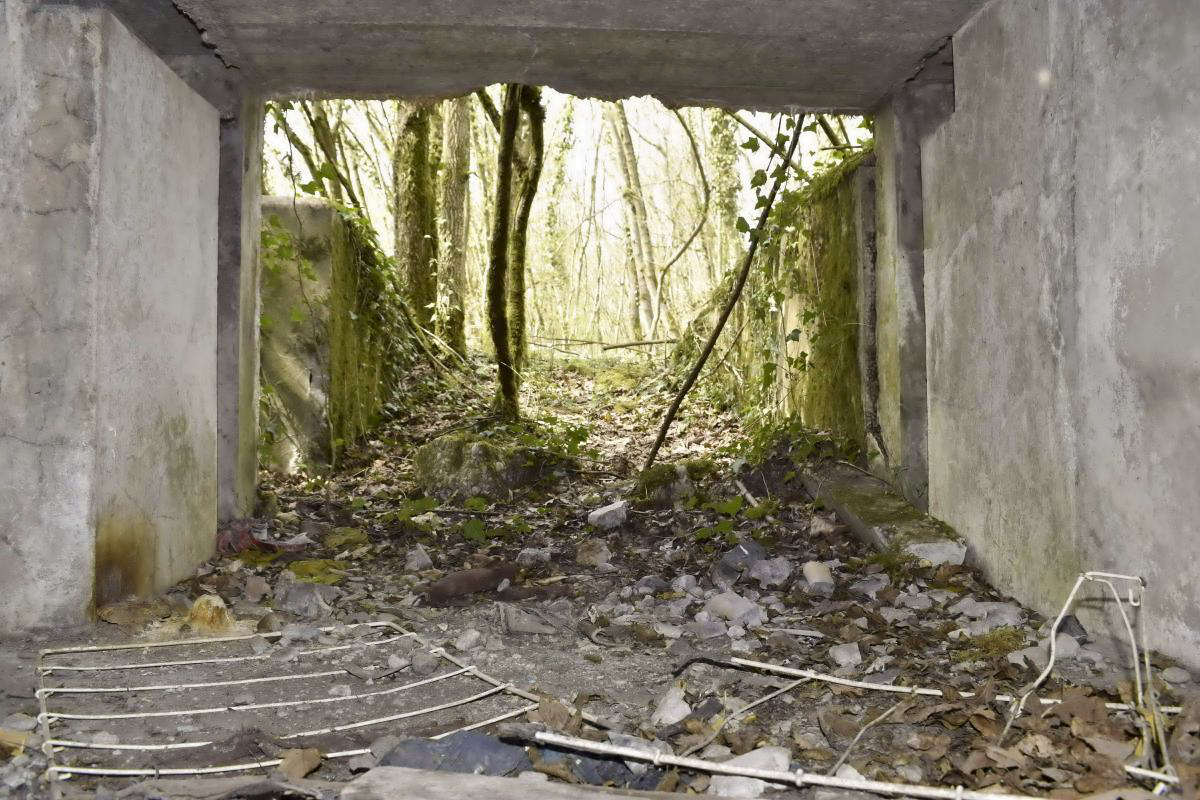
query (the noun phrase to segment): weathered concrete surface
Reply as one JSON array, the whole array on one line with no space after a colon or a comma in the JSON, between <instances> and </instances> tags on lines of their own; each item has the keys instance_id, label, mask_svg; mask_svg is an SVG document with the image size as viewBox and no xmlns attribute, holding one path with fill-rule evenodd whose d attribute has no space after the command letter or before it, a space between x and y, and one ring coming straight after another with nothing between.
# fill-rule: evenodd
<instances>
[{"instance_id":1,"label":"weathered concrete surface","mask_svg":"<svg viewBox=\"0 0 1200 800\"><path fill-rule=\"evenodd\" d=\"M1191 0L1166 0L1151 7L1133 0L1004 0L990 5L955 38L957 111L928 142L924 155L929 382L930 510L967 536L979 560L997 584L1045 611L1057 609L1079 570L1100 569L1141 574L1149 581L1149 644L1194 664L1200 651L1200 561L1195 555L1200 505L1200 290L1200 55L1200 6Z\"/></svg>"},{"instance_id":2,"label":"weathered concrete surface","mask_svg":"<svg viewBox=\"0 0 1200 800\"><path fill-rule=\"evenodd\" d=\"M262 308L261 375L267 395L268 415L262 422L271 441L265 464L276 471L291 473L304 463L328 464L332 454L328 404L330 400L330 291L333 278L333 228L338 223L335 209L324 199L279 196L262 198L262 218L268 225L267 236L290 236L289 249L294 250L295 258L282 258L265 251L262 275Z\"/></svg>"},{"instance_id":3,"label":"weathered concrete surface","mask_svg":"<svg viewBox=\"0 0 1200 800\"><path fill-rule=\"evenodd\" d=\"M875 283L875 346L877 369L875 412L882 444L871 465L895 485L919 508L927 508L927 425L923 207L921 169L921 141L949 114L953 95L947 54L940 55L941 62L896 91L879 110L876 119L877 201Z\"/></svg>"},{"instance_id":4,"label":"weathered concrete surface","mask_svg":"<svg viewBox=\"0 0 1200 800\"><path fill-rule=\"evenodd\" d=\"M673 0L669 2L614 2L599 0L431 3L424 0L390 0L311 2L304 0L177 0L177 4L206 34L224 60L244 70L269 93L298 93L310 90L337 95L451 95L503 80L546 85L577 94L614 97L650 93L672 103L747 107L864 110L873 107L893 85L914 73L921 61L972 14L985 0L807 0L798 4L771 0Z\"/></svg>"},{"instance_id":5,"label":"weathered concrete surface","mask_svg":"<svg viewBox=\"0 0 1200 800\"><path fill-rule=\"evenodd\" d=\"M217 415L218 513L220 520L249 516L254 509L257 481L259 353L259 233L261 226L261 161L263 125L261 102L248 95L235 115L222 119L220 137L219 228L217 288L217 372L216 379Z\"/></svg>"},{"instance_id":6,"label":"weathered concrete surface","mask_svg":"<svg viewBox=\"0 0 1200 800\"><path fill-rule=\"evenodd\" d=\"M82 619L90 605L130 591L151 591L181 577L211 549L215 524L215 317L217 114L105 11L7 0L0 16L0 237L6 242L0 309L0 578L6 594L0 606L0 630Z\"/></svg>"}]
</instances>

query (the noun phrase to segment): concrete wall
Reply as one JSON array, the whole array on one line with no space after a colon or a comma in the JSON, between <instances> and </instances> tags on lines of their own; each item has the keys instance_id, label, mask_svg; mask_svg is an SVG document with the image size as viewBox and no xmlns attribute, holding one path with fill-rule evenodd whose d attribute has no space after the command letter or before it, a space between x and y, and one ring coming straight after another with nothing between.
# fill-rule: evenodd
<instances>
[{"instance_id":1,"label":"concrete wall","mask_svg":"<svg viewBox=\"0 0 1200 800\"><path fill-rule=\"evenodd\" d=\"M877 453L872 459L872 468L895 485L917 507L928 508L926 329L924 286L924 232L921 167L921 142L950 112L952 97L949 75L933 69L930 74L904 84L876 113L877 197L875 284L875 313L876 395L873 411L879 425L872 438Z\"/></svg>"},{"instance_id":2,"label":"concrete wall","mask_svg":"<svg viewBox=\"0 0 1200 800\"><path fill-rule=\"evenodd\" d=\"M105 11L7 0L0 18L0 237L7 245L0 263L0 525L0 630L82 619L90 605L130 592L155 590L183 576L211 550L215 525L215 306L218 119L216 113Z\"/></svg>"},{"instance_id":3,"label":"concrete wall","mask_svg":"<svg viewBox=\"0 0 1200 800\"><path fill-rule=\"evenodd\" d=\"M1192 0L996 0L955 36L956 111L922 151L925 207L925 305L928 321L930 510L969 538L976 558L999 585L1045 611L1056 609L1080 569L1140 573L1149 583L1148 633L1151 645L1195 664L1200 647L1200 561L1195 555L1200 498L1200 182L1200 6Z\"/></svg>"}]
</instances>

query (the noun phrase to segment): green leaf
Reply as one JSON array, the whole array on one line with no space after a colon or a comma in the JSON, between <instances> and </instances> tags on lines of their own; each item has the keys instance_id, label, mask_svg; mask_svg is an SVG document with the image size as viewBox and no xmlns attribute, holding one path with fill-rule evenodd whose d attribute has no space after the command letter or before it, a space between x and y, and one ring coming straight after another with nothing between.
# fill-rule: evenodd
<instances>
[{"instance_id":1,"label":"green leaf","mask_svg":"<svg viewBox=\"0 0 1200 800\"><path fill-rule=\"evenodd\" d=\"M464 504L464 508L470 511L479 512L487 511L488 503L486 499L480 496L474 496L467 499Z\"/></svg>"},{"instance_id":2,"label":"green leaf","mask_svg":"<svg viewBox=\"0 0 1200 800\"><path fill-rule=\"evenodd\" d=\"M719 503L712 504L713 510L720 514L727 516L733 516L739 513L743 506L745 500L739 495Z\"/></svg>"},{"instance_id":3,"label":"green leaf","mask_svg":"<svg viewBox=\"0 0 1200 800\"><path fill-rule=\"evenodd\" d=\"M486 528L484 522L477 518L472 518L465 521L462 525L461 532L464 538L477 543L483 543L486 539Z\"/></svg>"},{"instance_id":4,"label":"green leaf","mask_svg":"<svg viewBox=\"0 0 1200 800\"><path fill-rule=\"evenodd\" d=\"M715 529L718 533L725 534L732 532L734 525L733 521L730 519L722 519L716 524Z\"/></svg>"},{"instance_id":5,"label":"green leaf","mask_svg":"<svg viewBox=\"0 0 1200 800\"><path fill-rule=\"evenodd\" d=\"M736 222L736 229L740 232L745 233L750 230L750 226L744 217L739 216Z\"/></svg>"},{"instance_id":6,"label":"green leaf","mask_svg":"<svg viewBox=\"0 0 1200 800\"><path fill-rule=\"evenodd\" d=\"M740 146L743 148L751 152L758 152L760 144L757 138L750 138Z\"/></svg>"},{"instance_id":7,"label":"green leaf","mask_svg":"<svg viewBox=\"0 0 1200 800\"><path fill-rule=\"evenodd\" d=\"M767 180L767 176L764 170L760 169L755 171L751 179L750 184L752 188L756 188L765 184Z\"/></svg>"},{"instance_id":8,"label":"green leaf","mask_svg":"<svg viewBox=\"0 0 1200 800\"><path fill-rule=\"evenodd\" d=\"M786 341L791 342L799 341L802 335L802 331L798 328L794 328L788 333L786 337Z\"/></svg>"}]
</instances>

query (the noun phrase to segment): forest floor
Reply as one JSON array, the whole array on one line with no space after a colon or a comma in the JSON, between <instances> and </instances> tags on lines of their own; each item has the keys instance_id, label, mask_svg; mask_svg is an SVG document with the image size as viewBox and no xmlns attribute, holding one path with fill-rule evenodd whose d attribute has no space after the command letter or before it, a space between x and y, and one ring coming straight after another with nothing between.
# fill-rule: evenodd
<instances>
[{"instance_id":1,"label":"forest floor","mask_svg":"<svg viewBox=\"0 0 1200 800\"><path fill-rule=\"evenodd\" d=\"M523 446L557 455L539 481L503 499L472 497L443 502L425 497L412 468L415 449L447 433L497 430L482 399L465 399L462 390L424 388L327 478L273 476L264 487L262 512L252 523L222 532L219 554L161 600L100 609L103 626L52 640L57 644L173 642L199 635L245 633L240 641L51 655L45 685L106 687L110 692L48 695L57 737L97 746L59 752L57 764L183 769L286 757L283 782L317 795L377 764L494 772L636 788L757 796L763 783L593 759L575 760L543 747L530 762L489 736L444 735L494 717L539 723L567 733L706 758L892 782L967 787L1051 797L1150 797L1132 784L1123 767L1144 752L1138 720L1104 705L1133 698L1128 652L1072 624L1058 639L1060 664L1038 695L1063 701L1024 714L1005 732L1008 704L995 699L1033 681L1045 660L1044 619L995 592L969 567L924 565L871 551L805 494L787 446L771 450L763 464L745 464L746 437L736 417L697 396L688 401L659 460L688 465L686 480L672 467L661 485L638 488L637 475L669 396L649 369L628 361L556 362L530 369L523 400L534 425L502 431ZM1178 757L1196 763L1196 684L1187 673L1155 660L1154 685L1164 704L1186 703L1188 723L1175 725ZM4 727L18 731L37 708L20 684L42 639L10 648ZM35 732L0 765L0 794L36 793L29 776L45 766ZM620 500L631 500L622 522L589 524L589 513ZM809 787L778 790L777 797L830 798L867 796ZM732 657L820 673L799 678L731 663ZM152 796L132 776L102 783L126 796ZM832 587L811 583L802 566L812 561L831 569ZM942 697L899 694L869 686L932 686ZM359 755L303 762L302 746ZM200 611L216 595L232 614ZM84 779L67 782L88 796L96 785ZM121 745L153 742L162 750L116 749Z\"/></svg>"}]
</instances>

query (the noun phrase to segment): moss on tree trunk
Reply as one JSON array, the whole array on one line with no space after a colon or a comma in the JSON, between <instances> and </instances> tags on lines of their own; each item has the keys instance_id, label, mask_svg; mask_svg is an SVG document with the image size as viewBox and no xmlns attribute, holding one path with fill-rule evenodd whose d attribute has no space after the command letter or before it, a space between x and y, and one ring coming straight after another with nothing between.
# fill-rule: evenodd
<instances>
[{"instance_id":1,"label":"moss on tree trunk","mask_svg":"<svg viewBox=\"0 0 1200 800\"><path fill-rule=\"evenodd\" d=\"M502 416L516 418L519 414L518 382L511 354L509 324L507 313L507 288L514 152L519 117L521 88L517 85L510 84L505 86L504 103L497 166L495 205L487 279L487 293L489 326L497 363L499 384L498 411Z\"/></svg>"},{"instance_id":2,"label":"moss on tree trunk","mask_svg":"<svg viewBox=\"0 0 1200 800\"><path fill-rule=\"evenodd\" d=\"M433 174L430 161L430 132L432 111L430 106L420 106L411 111L397 140L393 160L395 191L395 255L402 276L404 296L422 326L430 327L437 293L437 237L433 191Z\"/></svg>"}]
</instances>

